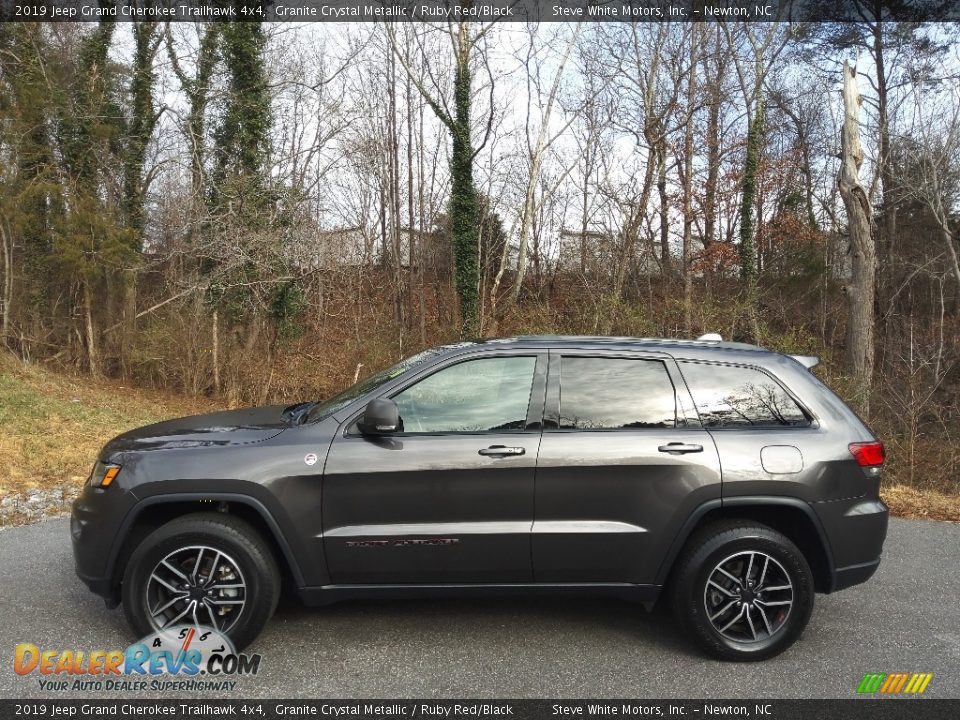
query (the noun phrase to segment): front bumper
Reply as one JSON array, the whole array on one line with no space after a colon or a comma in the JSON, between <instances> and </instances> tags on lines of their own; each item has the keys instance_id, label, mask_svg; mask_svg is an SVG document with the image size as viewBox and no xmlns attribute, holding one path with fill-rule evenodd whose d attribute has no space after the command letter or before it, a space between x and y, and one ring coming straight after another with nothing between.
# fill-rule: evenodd
<instances>
[{"instance_id":1,"label":"front bumper","mask_svg":"<svg viewBox=\"0 0 960 720\"><path fill-rule=\"evenodd\" d=\"M97 488L87 486L73 504L70 522L70 528L76 574L91 591L107 599L109 604L115 603L120 579L114 577L113 568L116 558L116 543L124 519L135 503L135 498L121 487Z\"/></svg>"}]
</instances>

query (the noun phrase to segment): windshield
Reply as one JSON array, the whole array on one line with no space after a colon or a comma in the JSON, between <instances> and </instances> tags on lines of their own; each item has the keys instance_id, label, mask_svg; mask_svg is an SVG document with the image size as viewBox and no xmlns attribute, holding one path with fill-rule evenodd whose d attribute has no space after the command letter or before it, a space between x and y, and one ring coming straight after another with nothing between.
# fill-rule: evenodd
<instances>
[{"instance_id":1,"label":"windshield","mask_svg":"<svg viewBox=\"0 0 960 720\"><path fill-rule=\"evenodd\" d=\"M409 357L392 366L361 381L350 387L334 397L320 403L311 409L306 421L318 421L326 418L347 406L359 397L376 389L391 380L401 375L410 369L422 363L430 357L439 353L442 349L433 348Z\"/></svg>"}]
</instances>

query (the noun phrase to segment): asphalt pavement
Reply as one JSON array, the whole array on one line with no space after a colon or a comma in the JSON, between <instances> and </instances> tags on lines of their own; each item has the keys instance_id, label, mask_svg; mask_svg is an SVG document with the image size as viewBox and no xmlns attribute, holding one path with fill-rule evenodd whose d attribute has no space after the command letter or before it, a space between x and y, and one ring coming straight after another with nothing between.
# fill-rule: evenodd
<instances>
[{"instance_id":1,"label":"asphalt pavement","mask_svg":"<svg viewBox=\"0 0 960 720\"><path fill-rule=\"evenodd\" d=\"M793 698L850 698L864 672L933 672L926 696L960 698L960 524L892 519L881 568L869 583L829 596L818 596L811 623L800 641L783 655L763 663L731 664L705 659L673 625L667 607L648 614L636 605L609 599L512 599L420 601L354 601L312 610L286 600L258 640L246 651L263 655L259 675L240 679L232 694L190 692L191 697L338 698ZM26 641L45 649L121 650L134 640L119 609L109 610L75 578L66 518L0 531L0 653L6 654L0 670L0 698L77 698L84 693L41 691L37 675L17 676L12 667L14 645ZM93 697L141 697L127 693L93 692ZM143 698L166 697L148 690Z\"/></svg>"}]
</instances>

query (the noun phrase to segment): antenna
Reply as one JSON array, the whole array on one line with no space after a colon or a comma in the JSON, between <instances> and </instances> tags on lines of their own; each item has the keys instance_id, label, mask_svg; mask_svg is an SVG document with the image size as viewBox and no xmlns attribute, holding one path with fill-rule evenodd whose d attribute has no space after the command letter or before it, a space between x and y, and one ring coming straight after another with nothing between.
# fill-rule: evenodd
<instances>
[{"instance_id":1,"label":"antenna","mask_svg":"<svg viewBox=\"0 0 960 720\"><path fill-rule=\"evenodd\" d=\"M697 341L708 342L722 342L723 340L722 336L718 333L707 333L696 338Z\"/></svg>"}]
</instances>

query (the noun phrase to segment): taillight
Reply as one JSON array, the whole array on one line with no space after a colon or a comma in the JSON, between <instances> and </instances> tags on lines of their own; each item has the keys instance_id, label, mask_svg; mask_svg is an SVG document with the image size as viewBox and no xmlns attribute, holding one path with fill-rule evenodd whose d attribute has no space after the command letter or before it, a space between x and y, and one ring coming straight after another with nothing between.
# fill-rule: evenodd
<instances>
[{"instance_id":1,"label":"taillight","mask_svg":"<svg viewBox=\"0 0 960 720\"><path fill-rule=\"evenodd\" d=\"M883 442L875 441L877 442L853 443L849 444L848 448L851 454L861 467L874 467L882 465L885 460L885 452Z\"/></svg>"}]
</instances>

